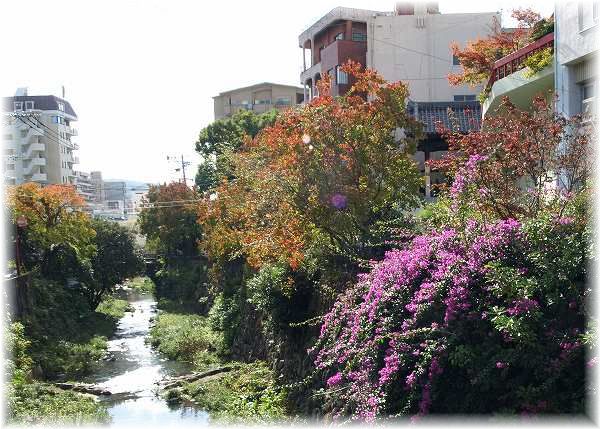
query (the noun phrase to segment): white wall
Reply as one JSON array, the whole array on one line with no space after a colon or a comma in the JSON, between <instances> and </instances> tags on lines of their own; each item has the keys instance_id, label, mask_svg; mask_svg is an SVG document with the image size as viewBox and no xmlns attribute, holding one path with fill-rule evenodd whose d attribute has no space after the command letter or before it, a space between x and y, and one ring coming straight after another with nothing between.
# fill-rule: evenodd
<instances>
[{"instance_id":1,"label":"white wall","mask_svg":"<svg viewBox=\"0 0 600 429\"><path fill-rule=\"evenodd\" d=\"M588 80L596 81L597 59L593 57L597 51L598 43L598 17L594 20L592 1L569 0L556 3L555 10L555 86L559 98L557 107L558 111L568 115L580 113L581 109L581 81L578 82L577 71L582 62L587 62L586 67ZM598 89L596 84L595 92L597 100Z\"/></svg>"},{"instance_id":2,"label":"white wall","mask_svg":"<svg viewBox=\"0 0 600 429\"><path fill-rule=\"evenodd\" d=\"M493 12L488 13L476 13L378 16L370 18L368 24L368 42L367 65L377 70L388 81L404 81L409 84L411 100L425 102L434 101L452 101L454 95L476 95L481 91L481 87L472 88L467 85L455 87L450 86L446 78L447 74L459 72L460 67L453 65L453 58L450 46L453 41L458 42L462 48L469 41L486 37L490 32L494 17L499 20L500 14Z\"/></svg>"}]
</instances>

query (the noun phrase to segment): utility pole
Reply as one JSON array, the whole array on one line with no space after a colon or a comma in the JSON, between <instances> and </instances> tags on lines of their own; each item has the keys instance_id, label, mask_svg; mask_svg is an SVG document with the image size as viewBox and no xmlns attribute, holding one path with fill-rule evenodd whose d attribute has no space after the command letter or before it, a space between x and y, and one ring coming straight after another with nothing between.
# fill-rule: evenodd
<instances>
[{"instance_id":1,"label":"utility pole","mask_svg":"<svg viewBox=\"0 0 600 429\"><path fill-rule=\"evenodd\" d=\"M184 161L183 155L182 153L181 158L182 171L183 179L183 183L186 184L187 182L186 183L185 167L186 165Z\"/></svg>"},{"instance_id":2,"label":"utility pole","mask_svg":"<svg viewBox=\"0 0 600 429\"><path fill-rule=\"evenodd\" d=\"M171 156L167 156L167 160L172 162L176 162L179 166L174 170L177 172L181 171L182 173L182 180L184 184L187 184L187 181L185 169L187 166L191 165L191 162L187 161L184 160L184 157L182 153L179 161L177 157Z\"/></svg>"}]
</instances>

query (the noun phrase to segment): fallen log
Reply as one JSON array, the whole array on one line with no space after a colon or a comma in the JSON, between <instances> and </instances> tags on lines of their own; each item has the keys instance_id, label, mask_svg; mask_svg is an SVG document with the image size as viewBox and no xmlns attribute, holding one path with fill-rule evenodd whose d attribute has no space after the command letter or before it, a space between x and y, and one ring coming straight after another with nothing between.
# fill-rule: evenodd
<instances>
[{"instance_id":1,"label":"fallen log","mask_svg":"<svg viewBox=\"0 0 600 429\"><path fill-rule=\"evenodd\" d=\"M198 373L194 373L182 376L169 378L160 382L162 389L171 389L175 387L180 387L184 383L188 383L200 380L201 379L230 371L234 368L230 366L225 366L212 369L204 372Z\"/></svg>"},{"instance_id":2,"label":"fallen log","mask_svg":"<svg viewBox=\"0 0 600 429\"><path fill-rule=\"evenodd\" d=\"M81 393L85 393L100 396L100 395L105 396L112 395L111 392L95 385L82 383L54 383L54 386L64 390L70 390Z\"/></svg>"}]
</instances>

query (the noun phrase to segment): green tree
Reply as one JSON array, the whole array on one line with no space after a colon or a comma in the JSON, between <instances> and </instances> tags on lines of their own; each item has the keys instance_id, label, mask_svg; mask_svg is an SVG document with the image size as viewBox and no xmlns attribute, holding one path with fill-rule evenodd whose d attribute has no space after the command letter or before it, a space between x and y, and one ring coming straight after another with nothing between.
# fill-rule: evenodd
<instances>
[{"instance_id":1,"label":"green tree","mask_svg":"<svg viewBox=\"0 0 600 429\"><path fill-rule=\"evenodd\" d=\"M93 280L87 285L86 290L92 309L96 308L100 303L104 295L112 290L116 284L139 273L143 270L143 261L139 252L136 248L134 235L126 228L117 223L104 220L94 220L92 225L97 234L94 240L98 252L91 258L91 263L93 275Z\"/></svg>"},{"instance_id":2,"label":"green tree","mask_svg":"<svg viewBox=\"0 0 600 429\"><path fill-rule=\"evenodd\" d=\"M217 120L201 130L196 145L196 151L203 157L204 161L199 167L196 176L196 185L201 192L213 189L220 181L221 177L232 177L232 172L230 158L231 153L236 152L242 145L246 138L252 139L264 128L274 124L279 112L273 110L260 114L256 114L246 110L237 111L232 117Z\"/></svg>"},{"instance_id":3,"label":"green tree","mask_svg":"<svg viewBox=\"0 0 600 429\"><path fill-rule=\"evenodd\" d=\"M182 257L196 256L198 254L197 243L201 236L201 230L197 220L195 204L199 197L195 191L182 183L173 182L168 184L150 187L147 197L147 202L152 203L154 207L142 209L138 221L141 233L145 235L148 240L148 246L166 259L176 259Z\"/></svg>"}]
</instances>

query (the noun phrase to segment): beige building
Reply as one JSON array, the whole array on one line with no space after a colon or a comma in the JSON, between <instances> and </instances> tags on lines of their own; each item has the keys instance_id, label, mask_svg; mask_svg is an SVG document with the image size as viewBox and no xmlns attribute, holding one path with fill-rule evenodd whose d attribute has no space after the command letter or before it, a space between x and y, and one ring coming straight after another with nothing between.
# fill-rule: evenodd
<instances>
[{"instance_id":1,"label":"beige building","mask_svg":"<svg viewBox=\"0 0 600 429\"><path fill-rule=\"evenodd\" d=\"M70 184L75 185L75 173L72 167L80 161L73 153L80 148L71 138L77 135L77 130L72 127L72 123L77 120L77 116L68 101L52 95L42 96L28 96L26 87L18 90L14 97L4 97L3 102L3 108L5 119L5 126L3 130L5 184L18 184L26 182L35 182L43 184Z\"/></svg>"},{"instance_id":2,"label":"beige building","mask_svg":"<svg viewBox=\"0 0 600 429\"><path fill-rule=\"evenodd\" d=\"M274 109L285 109L303 102L303 89L295 86L277 84L265 82L258 84L223 92L213 98L214 102L214 110L215 120L230 116L240 110L248 110L257 113L262 113Z\"/></svg>"},{"instance_id":3,"label":"beige building","mask_svg":"<svg viewBox=\"0 0 600 429\"><path fill-rule=\"evenodd\" d=\"M332 91L334 95L342 94L350 88L352 81L339 67L349 59L376 70L388 81L402 81L409 84L411 101L425 102L474 101L482 87L472 88L466 85L454 87L448 83L447 75L460 70L457 58L453 57L450 45L455 41L463 48L468 41L486 37L495 21L500 22L500 14L496 12L482 13L463 13L441 14L436 2L401 2L396 4L395 10L386 12L340 7L335 8L313 24L299 36L299 45L303 50L304 69L299 78L305 89L306 100L316 95L316 84L327 72L332 78Z\"/></svg>"}]
</instances>

